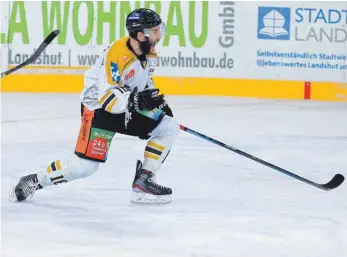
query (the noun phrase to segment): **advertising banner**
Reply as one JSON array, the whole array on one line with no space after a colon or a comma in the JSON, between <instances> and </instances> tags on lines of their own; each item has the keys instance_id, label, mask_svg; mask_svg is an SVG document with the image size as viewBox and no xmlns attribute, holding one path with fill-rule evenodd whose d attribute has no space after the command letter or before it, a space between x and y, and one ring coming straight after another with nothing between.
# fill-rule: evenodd
<instances>
[{"instance_id":1,"label":"advertising banner","mask_svg":"<svg viewBox=\"0 0 347 257\"><path fill-rule=\"evenodd\" d=\"M8 51L8 65L15 65L21 63L32 54L45 36L55 29L59 29L61 33L58 37L34 64L36 66L53 66L65 69L78 69L92 65L98 57L100 52L110 43L115 40L127 35L125 24L126 15L135 7L146 7L153 8L162 16L167 28L167 35L161 42L158 49L160 56L159 62L158 75L181 76L183 71L189 76L209 76L226 77L230 76L235 64L232 56L236 53L233 47L235 43L234 36L235 21L234 12L235 2L183 2L175 1L153 2L149 1L143 2L72 2L68 1L56 2L14 2L10 3L8 24L3 24L1 32L1 42L11 45ZM201 68L207 71L201 72Z\"/></svg>"},{"instance_id":2,"label":"advertising banner","mask_svg":"<svg viewBox=\"0 0 347 257\"><path fill-rule=\"evenodd\" d=\"M252 51L256 59L256 73L263 73L264 78L270 78L275 75L280 77L280 79L297 79L315 81L347 81L347 1L335 2L308 2L257 2L257 8L251 8L253 13L249 13L250 17L257 17L256 26L257 35L256 43L252 44Z\"/></svg>"},{"instance_id":3,"label":"advertising banner","mask_svg":"<svg viewBox=\"0 0 347 257\"><path fill-rule=\"evenodd\" d=\"M255 80L261 86L267 86L267 93L274 91L267 81L299 81L339 83L331 89L333 95L336 87L347 87L347 2L279 1L255 1L251 2L231 1L73 1L44 1L38 2L15 1L1 3L1 29L0 34L2 67L12 67L26 60L36 49L51 31L59 29L61 33L31 67L18 72L28 74L81 74L96 61L100 54L107 45L118 39L127 35L125 20L128 13L135 8L144 7L153 9L159 13L166 24L166 35L158 45L159 58L155 76L168 78L229 79L236 81L241 86L246 83L253 91L253 85L249 85L248 80Z\"/></svg>"},{"instance_id":4,"label":"advertising banner","mask_svg":"<svg viewBox=\"0 0 347 257\"><path fill-rule=\"evenodd\" d=\"M143 7L153 8L162 16L167 28L167 35L162 41L158 50L160 54L158 75L181 76L183 71L185 76L202 77L285 79L301 79L321 81L345 81L347 69L347 2L231 2L227 1L215 2L143 1L131 2L125 1L117 2L49 1L35 2L14 1L9 4L7 22L1 25L0 43L10 45L7 56L9 65L17 65L30 56L46 35L55 29L60 29L61 33L58 38L43 54L34 65L39 66L52 66L71 69L78 69L92 65L106 45L117 39L126 35L125 22L126 15L134 8Z\"/></svg>"}]
</instances>

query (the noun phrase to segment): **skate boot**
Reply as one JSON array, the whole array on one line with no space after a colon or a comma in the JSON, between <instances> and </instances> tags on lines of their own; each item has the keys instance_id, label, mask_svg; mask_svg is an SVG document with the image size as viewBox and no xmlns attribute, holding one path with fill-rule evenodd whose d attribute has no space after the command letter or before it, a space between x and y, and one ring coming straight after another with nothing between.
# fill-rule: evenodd
<instances>
[{"instance_id":1,"label":"skate boot","mask_svg":"<svg viewBox=\"0 0 347 257\"><path fill-rule=\"evenodd\" d=\"M11 187L10 192L10 201L16 202L16 201L20 202L25 200L30 197L30 198L34 196L35 191L42 188L42 186L38 184L38 179L37 174L31 174L21 178L17 184Z\"/></svg>"},{"instance_id":2,"label":"skate boot","mask_svg":"<svg viewBox=\"0 0 347 257\"><path fill-rule=\"evenodd\" d=\"M134 192L132 197L131 202L136 203L159 204L168 203L172 202L171 197L172 192L171 188L165 187L156 183L155 176L152 172L142 169L142 163L138 159L136 167L136 172L134 180L132 186L133 192Z\"/></svg>"}]
</instances>

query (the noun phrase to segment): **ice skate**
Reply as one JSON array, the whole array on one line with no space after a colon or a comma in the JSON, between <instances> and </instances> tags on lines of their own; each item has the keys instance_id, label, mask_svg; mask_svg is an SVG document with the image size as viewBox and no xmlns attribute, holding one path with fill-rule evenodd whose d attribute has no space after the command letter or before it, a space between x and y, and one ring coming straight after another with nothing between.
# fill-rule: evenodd
<instances>
[{"instance_id":1,"label":"ice skate","mask_svg":"<svg viewBox=\"0 0 347 257\"><path fill-rule=\"evenodd\" d=\"M16 185L11 186L9 200L13 202L20 202L32 197L37 189L41 189L43 187L39 185L38 181L37 174L31 174L20 178L20 179Z\"/></svg>"},{"instance_id":2,"label":"ice skate","mask_svg":"<svg viewBox=\"0 0 347 257\"><path fill-rule=\"evenodd\" d=\"M131 201L131 202L135 203L146 204L163 204L172 202L171 196L172 192L171 188L165 187L156 183L155 176L152 172L142 169L142 163L138 159L136 167L136 172L132 187L133 191L133 195Z\"/></svg>"}]
</instances>

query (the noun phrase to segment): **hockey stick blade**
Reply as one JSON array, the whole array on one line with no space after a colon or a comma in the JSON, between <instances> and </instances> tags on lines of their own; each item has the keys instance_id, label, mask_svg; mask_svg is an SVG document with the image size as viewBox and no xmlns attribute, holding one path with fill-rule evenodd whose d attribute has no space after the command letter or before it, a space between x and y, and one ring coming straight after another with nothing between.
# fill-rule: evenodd
<instances>
[{"instance_id":1,"label":"hockey stick blade","mask_svg":"<svg viewBox=\"0 0 347 257\"><path fill-rule=\"evenodd\" d=\"M38 48L33 55L24 62L13 68L2 73L0 78L4 78L3 77L12 73L32 63L36 61L36 60L51 42L57 37L60 32L59 30L55 30L49 34L41 44Z\"/></svg>"},{"instance_id":2,"label":"hockey stick blade","mask_svg":"<svg viewBox=\"0 0 347 257\"><path fill-rule=\"evenodd\" d=\"M193 130L182 125L180 125L180 129L186 132L199 137L217 145L227 149L243 156L257 162L262 164L284 174L293 178L300 181L320 189L328 191L336 188L342 184L344 180L344 176L340 174L336 174L328 183L324 184L319 184L309 180L289 171L282 168L252 155L242 151L236 148L219 141L210 137Z\"/></svg>"},{"instance_id":3,"label":"hockey stick blade","mask_svg":"<svg viewBox=\"0 0 347 257\"><path fill-rule=\"evenodd\" d=\"M336 188L342 184L344 180L345 179L343 175L339 174L336 174L328 183L324 184L317 184L318 187L326 191L331 190Z\"/></svg>"},{"instance_id":4,"label":"hockey stick blade","mask_svg":"<svg viewBox=\"0 0 347 257\"><path fill-rule=\"evenodd\" d=\"M60 31L59 30L55 30L49 34L44 41L44 42L47 46L49 44L59 35Z\"/></svg>"}]
</instances>

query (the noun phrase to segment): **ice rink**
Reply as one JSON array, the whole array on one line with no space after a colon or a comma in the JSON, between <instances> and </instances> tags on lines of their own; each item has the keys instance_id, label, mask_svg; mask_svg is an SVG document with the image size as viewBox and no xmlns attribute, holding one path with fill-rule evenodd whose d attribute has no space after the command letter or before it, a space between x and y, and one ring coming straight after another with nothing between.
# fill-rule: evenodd
<instances>
[{"instance_id":1,"label":"ice rink","mask_svg":"<svg viewBox=\"0 0 347 257\"><path fill-rule=\"evenodd\" d=\"M168 158L157 175L157 182L173 188L173 202L166 205L135 205L130 203L131 187L137 158L142 159L145 141L121 135L116 136L112 143L107 163L102 165L97 173L85 179L38 191L31 200L21 203L8 203L8 191L10 184L21 176L45 169L50 162L65 157L75 158L73 153L80 123L80 106L78 94L16 94L3 93L1 101L1 257L126 257L130 256L159 257L228 257L254 256L347 257L347 181L335 190L326 192L300 182L262 165L182 131ZM181 124L217 139L319 183L327 183L337 172L347 176L347 103L245 99L229 97L179 97L169 96L168 101Z\"/></svg>"}]
</instances>

